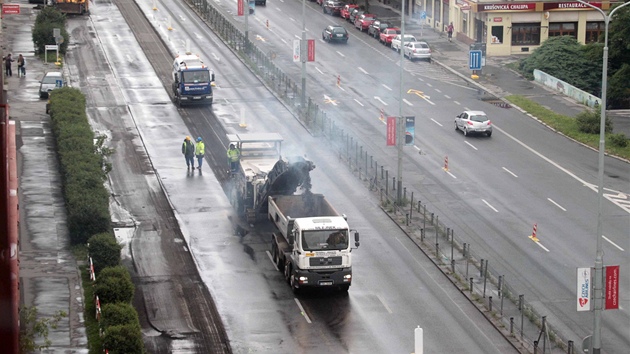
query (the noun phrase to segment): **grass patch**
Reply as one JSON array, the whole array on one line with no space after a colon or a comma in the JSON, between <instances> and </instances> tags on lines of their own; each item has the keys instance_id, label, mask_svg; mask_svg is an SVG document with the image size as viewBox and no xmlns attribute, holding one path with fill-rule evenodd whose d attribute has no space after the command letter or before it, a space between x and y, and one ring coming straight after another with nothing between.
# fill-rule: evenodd
<instances>
[{"instance_id":1,"label":"grass patch","mask_svg":"<svg viewBox=\"0 0 630 354\"><path fill-rule=\"evenodd\" d=\"M520 95L511 95L504 98L523 109L554 129L564 134L569 137L596 149L598 149L599 143L599 134L589 134L579 131L575 118L559 114L552 111ZM606 135L606 153L628 159L630 159L630 146L623 147L615 146L609 142L610 133Z\"/></svg>"},{"instance_id":2,"label":"grass patch","mask_svg":"<svg viewBox=\"0 0 630 354\"><path fill-rule=\"evenodd\" d=\"M80 266L81 275L84 293L85 305L84 307L85 311L84 315L86 328L86 332L88 339L89 354L101 354L103 350L102 339L99 332L99 323L95 317L96 310L94 300L94 289L92 285L92 281L90 279L88 270L86 266Z\"/></svg>"}]
</instances>

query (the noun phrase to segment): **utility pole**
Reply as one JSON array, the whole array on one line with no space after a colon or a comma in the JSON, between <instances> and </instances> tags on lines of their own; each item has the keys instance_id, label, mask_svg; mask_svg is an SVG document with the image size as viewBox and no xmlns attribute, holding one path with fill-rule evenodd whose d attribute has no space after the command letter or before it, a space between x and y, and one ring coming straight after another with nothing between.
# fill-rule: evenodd
<instances>
[{"instance_id":1,"label":"utility pole","mask_svg":"<svg viewBox=\"0 0 630 354\"><path fill-rule=\"evenodd\" d=\"M397 146L398 150L397 173L397 204L402 206L403 202L402 188L403 182L402 164L403 154L403 149L405 133L403 110L404 80L404 54L405 22L405 0L402 1L401 16L401 32L400 55L400 86L399 109L399 115L397 118Z\"/></svg>"},{"instance_id":2,"label":"utility pole","mask_svg":"<svg viewBox=\"0 0 630 354\"><path fill-rule=\"evenodd\" d=\"M305 48L306 44L306 28L305 1L307 0L302 0L302 33L300 47L300 55L302 64L301 71L301 108L302 112L306 112L306 67L307 57Z\"/></svg>"}]
</instances>

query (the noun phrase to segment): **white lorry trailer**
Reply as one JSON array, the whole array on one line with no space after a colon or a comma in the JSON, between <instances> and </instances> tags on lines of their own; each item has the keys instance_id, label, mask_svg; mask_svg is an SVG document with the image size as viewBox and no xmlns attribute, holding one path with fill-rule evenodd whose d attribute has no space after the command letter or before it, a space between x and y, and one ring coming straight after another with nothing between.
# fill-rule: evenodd
<instances>
[{"instance_id":1,"label":"white lorry trailer","mask_svg":"<svg viewBox=\"0 0 630 354\"><path fill-rule=\"evenodd\" d=\"M350 231L345 215L339 214L321 194L313 194L309 192L301 195L281 195L268 197L268 218L277 226L278 232L273 233L271 249L273 259L278 268L283 271L286 279L295 293L305 287L335 287L342 291L348 291L352 281L351 245L349 239ZM354 231L355 248L359 247L359 233Z\"/></svg>"}]
</instances>

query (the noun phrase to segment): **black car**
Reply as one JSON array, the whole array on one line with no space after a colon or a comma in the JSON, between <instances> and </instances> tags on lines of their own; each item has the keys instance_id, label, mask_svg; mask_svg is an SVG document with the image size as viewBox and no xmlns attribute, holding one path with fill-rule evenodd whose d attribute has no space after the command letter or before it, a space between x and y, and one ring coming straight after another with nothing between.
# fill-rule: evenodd
<instances>
[{"instance_id":1,"label":"black car","mask_svg":"<svg viewBox=\"0 0 630 354\"><path fill-rule=\"evenodd\" d=\"M347 31L344 27L336 25L329 25L323 30L322 35L322 40L330 42L336 42L347 43L349 36Z\"/></svg>"},{"instance_id":2,"label":"black car","mask_svg":"<svg viewBox=\"0 0 630 354\"><path fill-rule=\"evenodd\" d=\"M334 16L336 16L334 15L340 16L341 10L345 5L346 4L342 2L337 0L328 0L323 3L323 13L328 13Z\"/></svg>"},{"instance_id":3,"label":"black car","mask_svg":"<svg viewBox=\"0 0 630 354\"><path fill-rule=\"evenodd\" d=\"M381 31L387 28L393 27L390 23L383 21L379 20L375 20L368 28L367 33L368 31L368 35L372 36L377 39L378 39Z\"/></svg>"},{"instance_id":4,"label":"black car","mask_svg":"<svg viewBox=\"0 0 630 354\"><path fill-rule=\"evenodd\" d=\"M364 14L364 11L357 8L358 9L354 9L350 14L349 18L347 19L350 23L354 24L356 19L357 18L361 15Z\"/></svg>"}]
</instances>

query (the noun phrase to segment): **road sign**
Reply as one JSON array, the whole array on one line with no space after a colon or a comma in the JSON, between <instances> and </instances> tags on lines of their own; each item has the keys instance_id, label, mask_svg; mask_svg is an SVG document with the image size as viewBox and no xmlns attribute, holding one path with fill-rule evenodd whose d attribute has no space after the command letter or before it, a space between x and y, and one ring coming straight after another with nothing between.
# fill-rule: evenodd
<instances>
[{"instance_id":1,"label":"road sign","mask_svg":"<svg viewBox=\"0 0 630 354\"><path fill-rule=\"evenodd\" d=\"M55 86L56 88L60 88L63 87L63 80L59 79L58 78L55 82Z\"/></svg>"},{"instance_id":2,"label":"road sign","mask_svg":"<svg viewBox=\"0 0 630 354\"><path fill-rule=\"evenodd\" d=\"M482 51L480 50L473 50L469 51L469 69L472 70L481 70L482 68Z\"/></svg>"},{"instance_id":3,"label":"road sign","mask_svg":"<svg viewBox=\"0 0 630 354\"><path fill-rule=\"evenodd\" d=\"M420 14L420 19L424 20L425 19L427 18L427 14L426 11L422 11Z\"/></svg>"},{"instance_id":4,"label":"road sign","mask_svg":"<svg viewBox=\"0 0 630 354\"><path fill-rule=\"evenodd\" d=\"M20 5L18 4L2 4L2 14L20 14Z\"/></svg>"}]
</instances>

